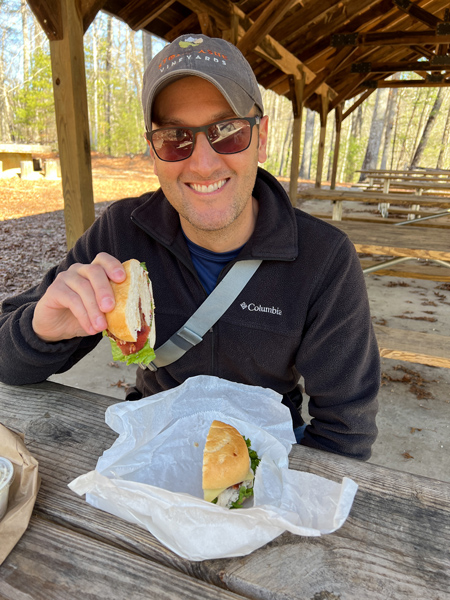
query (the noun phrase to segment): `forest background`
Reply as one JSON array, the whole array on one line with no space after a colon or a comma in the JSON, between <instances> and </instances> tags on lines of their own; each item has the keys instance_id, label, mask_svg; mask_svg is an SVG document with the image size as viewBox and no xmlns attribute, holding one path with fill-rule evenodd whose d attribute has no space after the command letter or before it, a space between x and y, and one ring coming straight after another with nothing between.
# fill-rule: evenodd
<instances>
[{"instance_id":1,"label":"forest background","mask_svg":"<svg viewBox=\"0 0 450 600\"><path fill-rule=\"evenodd\" d=\"M450 89L442 88L402 88L377 90L342 123L340 154L337 179L342 182L358 181L360 168L404 169L412 167L450 169L450 150L446 142L450 131ZM105 13L100 12L85 34L84 41L92 151L111 156L144 154L147 149L140 101L143 73L148 62L164 45L164 41L145 32L134 32L127 25ZM0 0L0 143L42 143L57 151L57 140L49 43L25 0ZM268 158L265 167L276 176L289 176L293 119L291 101L268 90L261 89L266 112L270 118ZM318 114L304 108L300 178L315 178L320 125ZM330 113L328 118L325 161L323 178L330 180L335 130L334 114ZM419 77L414 74L399 74L392 76L411 79ZM355 97L343 107L344 112L354 101Z\"/></svg>"}]
</instances>

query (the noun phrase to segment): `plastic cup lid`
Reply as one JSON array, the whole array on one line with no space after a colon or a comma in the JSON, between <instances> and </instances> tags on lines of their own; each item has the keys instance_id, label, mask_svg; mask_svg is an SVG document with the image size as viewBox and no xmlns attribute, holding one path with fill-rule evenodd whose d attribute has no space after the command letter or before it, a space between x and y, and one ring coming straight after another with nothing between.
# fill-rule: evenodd
<instances>
[{"instance_id":1,"label":"plastic cup lid","mask_svg":"<svg viewBox=\"0 0 450 600\"><path fill-rule=\"evenodd\" d=\"M3 457L0 457L0 491L5 488L9 486L12 482L14 471L12 463L7 459Z\"/></svg>"}]
</instances>

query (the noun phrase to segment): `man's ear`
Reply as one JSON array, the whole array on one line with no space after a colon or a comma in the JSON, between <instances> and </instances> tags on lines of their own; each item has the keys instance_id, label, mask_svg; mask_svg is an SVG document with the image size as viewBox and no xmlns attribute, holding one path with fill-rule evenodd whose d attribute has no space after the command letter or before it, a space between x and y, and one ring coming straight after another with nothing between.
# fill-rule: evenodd
<instances>
[{"instance_id":1,"label":"man's ear","mask_svg":"<svg viewBox=\"0 0 450 600\"><path fill-rule=\"evenodd\" d=\"M268 127L268 118L267 114L261 118L261 121L259 127L259 135L258 158L258 163L264 163L267 158L267 149Z\"/></svg>"}]
</instances>

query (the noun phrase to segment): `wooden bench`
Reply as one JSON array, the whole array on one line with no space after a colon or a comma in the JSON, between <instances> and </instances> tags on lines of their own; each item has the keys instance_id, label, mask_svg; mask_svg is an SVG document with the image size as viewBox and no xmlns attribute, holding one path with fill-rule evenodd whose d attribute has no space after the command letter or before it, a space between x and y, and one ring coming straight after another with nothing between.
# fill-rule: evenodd
<instances>
[{"instance_id":1,"label":"wooden bench","mask_svg":"<svg viewBox=\"0 0 450 600\"><path fill-rule=\"evenodd\" d=\"M342 220L342 201L348 201L361 202L367 204L395 204L405 206L412 206L417 205L418 197L412 194L391 193L387 194L379 192L362 191L346 188L331 189L315 188L310 187L300 190L297 194L297 198L303 200L330 200L333 204L333 220ZM441 209L450 209L450 197L436 196L420 196L420 205L433 208L437 207ZM433 217L444 216L447 211L433 214Z\"/></svg>"}]
</instances>

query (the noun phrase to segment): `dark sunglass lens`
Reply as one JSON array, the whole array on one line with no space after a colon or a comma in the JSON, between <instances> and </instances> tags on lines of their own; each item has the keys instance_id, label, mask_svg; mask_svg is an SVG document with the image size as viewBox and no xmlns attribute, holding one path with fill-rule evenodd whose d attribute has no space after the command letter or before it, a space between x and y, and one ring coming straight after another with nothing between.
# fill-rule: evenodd
<instances>
[{"instance_id":1,"label":"dark sunglass lens","mask_svg":"<svg viewBox=\"0 0 450 600\"><path fill-rule=\"evenodd\" d=\"M152 134L152 142L156 155L162 160L171 162L185 159L189 157L192 151L193 139L192 133L189 129L175 128L169 128L165 129L157 130Z\"/></svg>"},{"instance_id":2,"label":"dark sunglass lens","mask_svg":"<svg viewBox=\"0 0 450 600\"><path fill-rule=\"evenodd\" d=\"M250 123L245 120L235 119L237 120L227 121L215 124L208 129L208 136L211 144L215 151L222 154L233 154L247 149L250 143L252 129Z\"/></svg>"}]
</instances>

